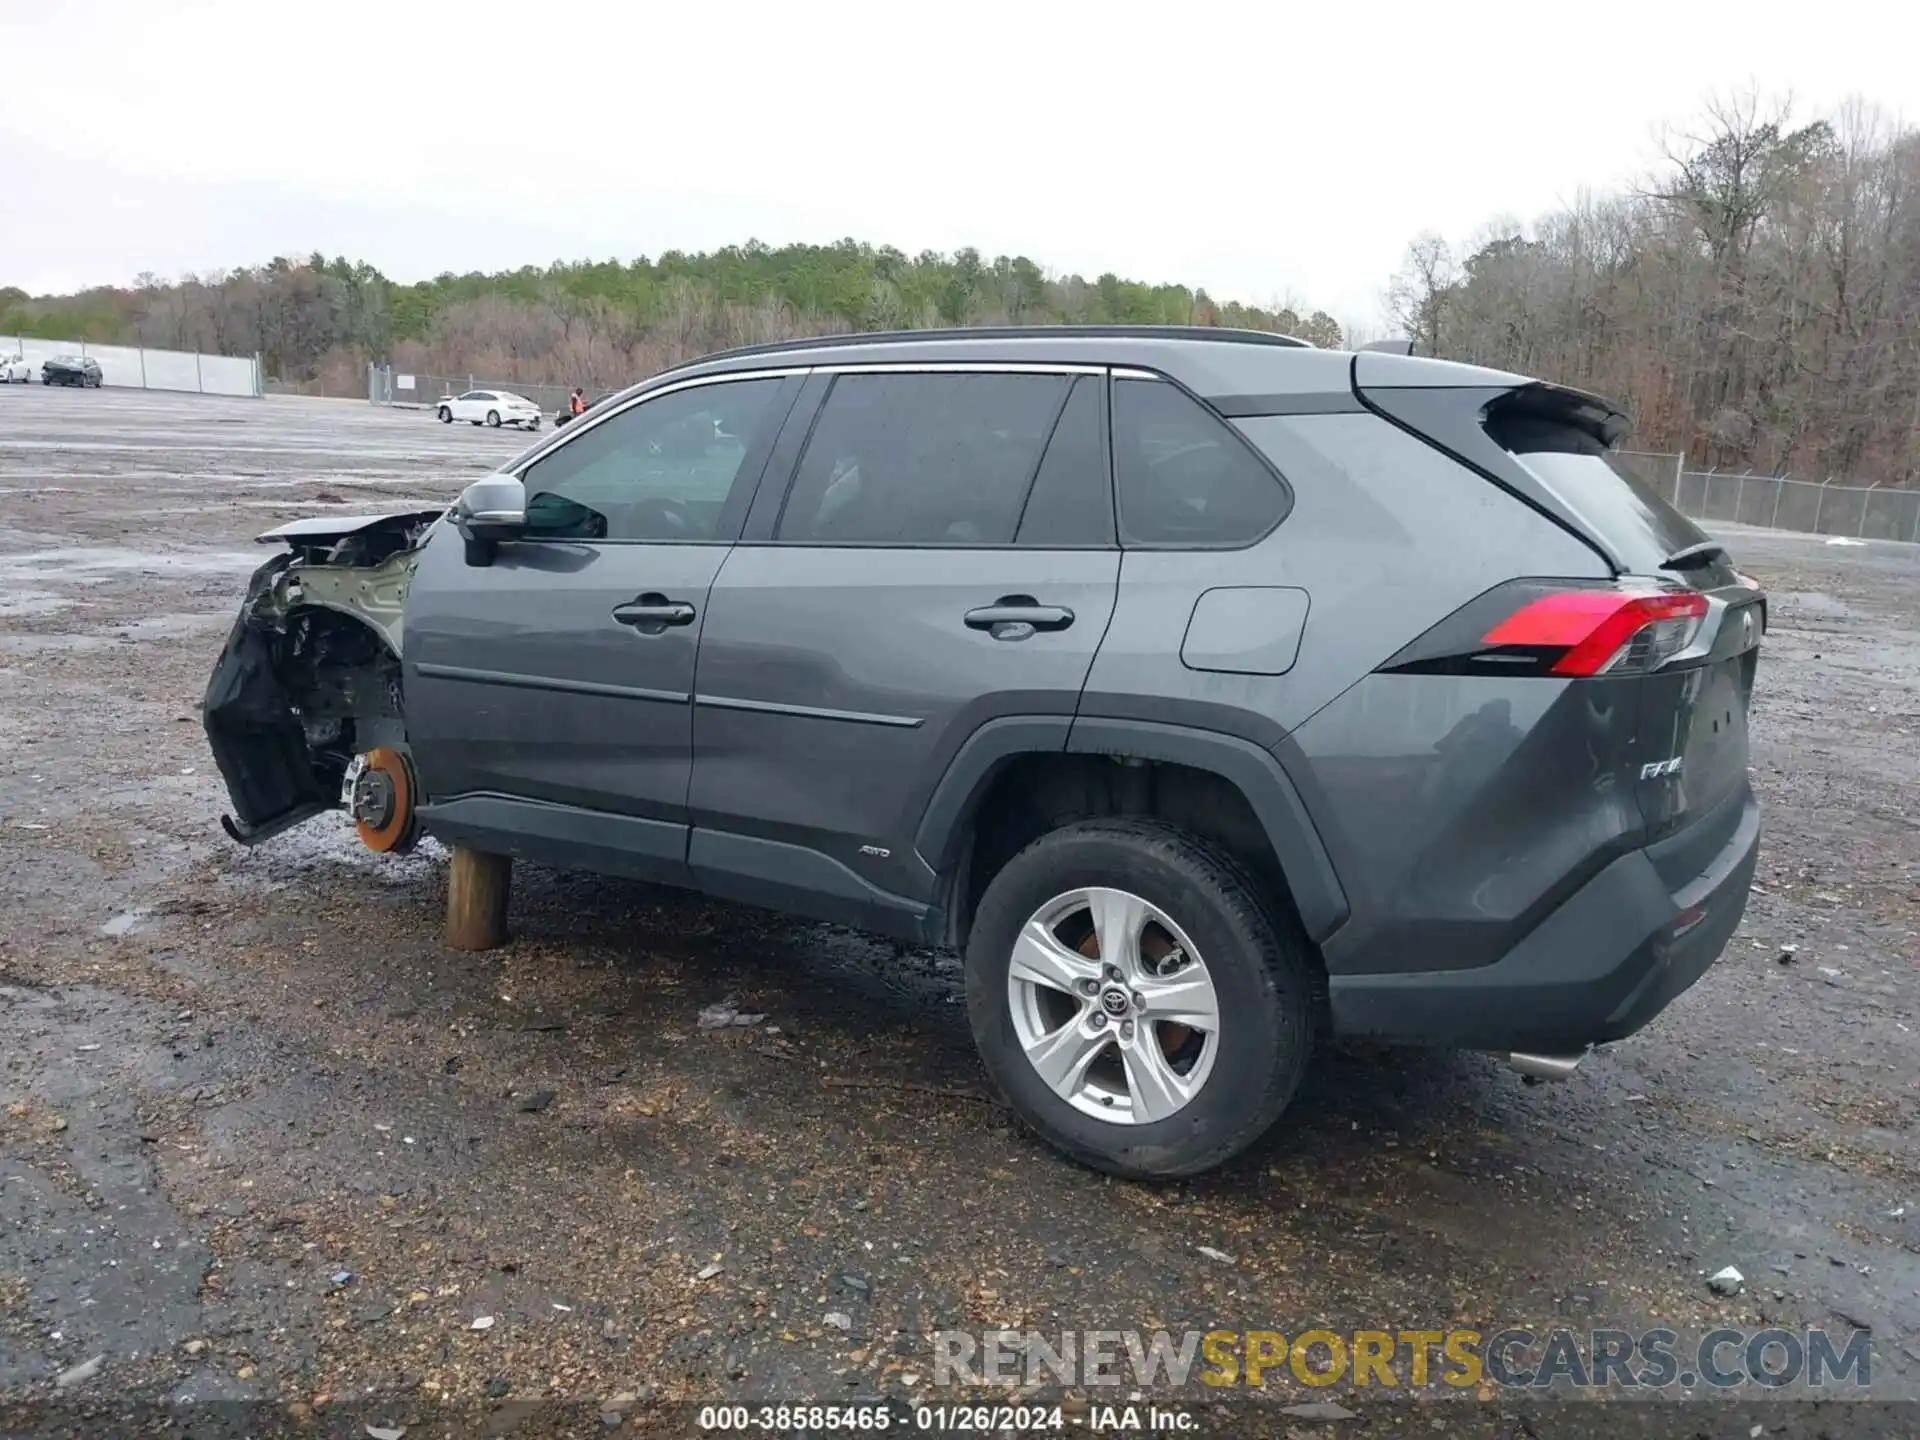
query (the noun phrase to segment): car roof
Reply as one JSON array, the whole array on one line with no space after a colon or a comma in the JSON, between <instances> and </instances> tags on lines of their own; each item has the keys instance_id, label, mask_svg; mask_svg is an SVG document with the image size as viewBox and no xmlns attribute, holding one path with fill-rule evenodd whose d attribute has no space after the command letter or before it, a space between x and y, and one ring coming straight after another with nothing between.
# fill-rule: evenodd
<instances>
[{"instance_id":1,"label":"car roof","mask_svg":"<svg viewBox=\"0 0 1920 1440\"><path fill-rule=\"evenodd\" d=\"M620 392L622 396L659 385L702 376L776 368L810 368L892 363L985 363L1086 364L1138 368L1172 377L1209 401L1256 400L1282 395L1304 401L1341 397L1350 403L1356 377L1374 386L1511 386L1527 383L1527 377L1427 357L1318 348L1293 337L1225 327L1175 326L1035 326L877 332L805 338L720 352L690 361Z\"/></svg>"}]
</instances>

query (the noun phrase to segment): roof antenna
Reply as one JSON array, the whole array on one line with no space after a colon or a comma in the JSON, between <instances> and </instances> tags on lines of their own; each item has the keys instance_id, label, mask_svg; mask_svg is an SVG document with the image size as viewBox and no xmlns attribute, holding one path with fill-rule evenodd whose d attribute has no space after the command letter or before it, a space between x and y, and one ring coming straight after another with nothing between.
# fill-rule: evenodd
<instances>
[{"instance_id":1,"label":"roof antenna","mask_svg":"<svg viewBox=\"0 0 1920 1440\"><path fill-rule=\"evenodd\" d=\"M1360 352L1373 352L1403 355L1411 355L1413 351L1413 340L1404 338L1370 342L1359 347Z\"/></svg>"}]
</instances>

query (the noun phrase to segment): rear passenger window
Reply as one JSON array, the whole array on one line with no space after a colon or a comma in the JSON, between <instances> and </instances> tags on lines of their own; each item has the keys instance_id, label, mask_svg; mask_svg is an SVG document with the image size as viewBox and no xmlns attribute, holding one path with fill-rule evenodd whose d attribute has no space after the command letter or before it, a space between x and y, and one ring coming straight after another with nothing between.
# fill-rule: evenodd
<instances>
[{"instance_id":1,"label":"rear passenger window","mask_svg":"<svg viewBox=\"0 0 1920 1440\"><path fill-rule=\"evenodd\" d=\"M1027 501L1015 538L1017 545L1043 547L1112 546L1115 535L1100 378L1082 377L1075 381L1071 394L1055 426Z\"/></svg>"},{"instance_id":2,"label":"rear passenger window","mask_svg":"<svg viewBox=\"0 0 1920 1440\"><path fill-rule=\"evenodd\" d=\"M779 540L817 544L1010 545L1014 540L1035 474L1068 396L1071 376L904 373L838 376L817 418L775 533Z\"/></svg>"},{"instance_id":3,"label":"rear passenger window","mask_svg":"<svg viewBox=\"0 0 1920 1440\"><path fill-rule=\"evenodd\" d=\"M1222 421L1170 382L1120 378L1113 386L1114 469L1123 539L1138 545L1243 546L1260 538L1284 516L1292 498L1277 478Z\"/></svg>"}]
</instances>

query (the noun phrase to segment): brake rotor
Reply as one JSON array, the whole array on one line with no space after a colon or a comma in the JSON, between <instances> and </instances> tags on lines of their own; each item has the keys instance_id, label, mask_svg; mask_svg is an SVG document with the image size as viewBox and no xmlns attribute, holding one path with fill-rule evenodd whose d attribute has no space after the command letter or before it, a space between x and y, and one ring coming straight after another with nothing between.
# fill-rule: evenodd
<instances>
[{"instance_id":1,"label":"brake rotor","mask_svg":"<svg viewBox=\"0 0 1920 1440\"><path fill-rule=\"evenodd\" d=\"M418 791L410 762L404 752L381 746L356 758L349 780L347 806L354 819L359 839L371 850L382 853L405 853L413 848L419 834L416 800Z\"/></svg>"}]
</instances>

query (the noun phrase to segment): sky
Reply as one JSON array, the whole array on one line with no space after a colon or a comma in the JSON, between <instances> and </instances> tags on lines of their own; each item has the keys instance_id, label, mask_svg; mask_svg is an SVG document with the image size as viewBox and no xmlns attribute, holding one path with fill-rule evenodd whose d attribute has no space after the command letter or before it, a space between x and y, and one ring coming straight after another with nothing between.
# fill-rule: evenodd
<instances>
[{"instance_id":1,"label":"sky","mask_svg":"<svg viewBox=\"0 0 1920 1440\"><path fill-rule=\"evenodd\" d=\"M1661 126L1686 126L1709 95L1757 87L1813 117L1857 96L1920 123L1920 7L1891 0L1824 0L1820 5L1692 0L1514 7L1371 0L1367 5L1049 0L624 3L368 3L364 0L0 0L0 283L43 294L320 252L366 260L395 278L706 249L757 238L772 244L854 238L904 249L1026 254L1052 271L1204 286L1215 298L1325 310L1347 325L1384 333L1383 289L1414 235L1430 228L1458 244L1497 216L1531 219L1579 196L1633 185L1658 161Z\"/></svg>"}]
</instances>

